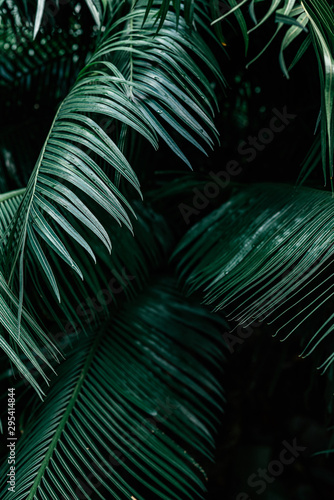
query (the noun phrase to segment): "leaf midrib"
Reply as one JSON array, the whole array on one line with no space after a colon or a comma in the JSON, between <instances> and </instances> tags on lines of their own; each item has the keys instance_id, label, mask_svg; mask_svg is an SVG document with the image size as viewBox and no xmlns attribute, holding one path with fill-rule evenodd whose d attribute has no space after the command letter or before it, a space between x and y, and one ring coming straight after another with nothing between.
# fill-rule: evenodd
<instances>
[{"instance_id":1,"label":"leaf midrib","mask_svg":"<svg viewBox=\"0 0 334 500\"><path fill-rule=\"evenodd\" d=\"M42 479L47 468L52 455L58 443L58 442L71 414L74 406L76 402L87 373L89 369L101 338L104 333L104 329L102 329L91 346L90 351L81 372L76 385L70 398L68 406L60 422L52 440L48 448L48 450L42 462L38 473L34 481L27 500L33 500Z\"/></svg>"},{"instance_id":2,"label":"leaf midrib","mask_svg":"<svg viewBox=\"0 0 334 500\"><path fill-rule=\"evenodd\" d=\"M61 108L64 102L64 100L60 105L57 111L53 121L46 139L44 143L36 165L33 171L31 178L29 179L26 191L30 197L29 203L26 208L25 218L21 232L20 244L19 244L13 260L12 266L8 281L11 282L15 270L15 266L19 256L20 252L24 252L24 246L27 233L27 227L36 188L38 177L39 171L42 163L49 138L53 130L54 125L58 117ZM18 218L19 213L18 211L17 216Z\"/></svg>"}]
</instances>

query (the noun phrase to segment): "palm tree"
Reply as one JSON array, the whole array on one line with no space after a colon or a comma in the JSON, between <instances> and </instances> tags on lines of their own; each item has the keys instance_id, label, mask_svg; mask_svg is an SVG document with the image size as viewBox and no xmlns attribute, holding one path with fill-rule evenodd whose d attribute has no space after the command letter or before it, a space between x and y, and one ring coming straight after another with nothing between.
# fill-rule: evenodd
<instances>
[{"instance_id":1,"label":"palm tree","mask_svg":"<svg viewBox=\"0 0 334 500\"><path fill-rule=\"evenodd\" d=\"M59 2L3 0L1 4L1 55L2 123L6 125L0 138L1 210L0 322L3 370L1 379L10 378L20 416L5 392L4 430L16 455L11 470L7 458L2 469L1 499L57 499L99 498L166 499L204 498L207 478L203 463L213 459L214 444L224 401L221 379L225 356L236 340L220 311L230 312L240 328L249 328L275 314L288 337L327 304L332 295L330 267L332 252L331 197L328 191L272 184L247 186L232 182L239 166L232 162L224 176L181 174L219 142L214 117L226 83L220 65L229 42L224 34L225 16L235 16L247 49L249 17L259 26L276 17L276 35L284 29L279 60L285 75L289 76L283 52L297 38L301 40L292 67L312 45L317 58L321 90L320 130L301 175L311 177L321 158L324 174L332 178L333 138L333 5L322 0L274 1L267 13L260 2L173 1L165 0ZM300 334L304 356L325 344L324 370L330 366L334 352L328 342L333 316L323 317L309 339ZM172 182L159 171L163 160L181 165ZM217 186L225 189L227 201L213 210L207 199L216 199ZM186 225L177 228L170 207L177 205ZM250 15L243 9L248 2Z\"/></svg>"}]
</instances>

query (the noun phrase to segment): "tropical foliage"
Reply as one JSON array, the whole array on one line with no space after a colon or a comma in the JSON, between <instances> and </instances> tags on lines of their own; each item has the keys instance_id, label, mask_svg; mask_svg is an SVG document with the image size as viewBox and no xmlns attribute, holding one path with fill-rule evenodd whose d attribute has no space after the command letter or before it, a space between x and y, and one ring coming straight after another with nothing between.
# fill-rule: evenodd
<instances>
[{"instance_id":1,"label":"tropical foliage","mask_svg":"<svg viewBox=\"0 0 334 500\"><path fill-rule=\"evenodd\" d=\"M134 500L206 498L206 464L214 459L215 442L225 404L223 384L229 329L270 320L281 339L298 338L302 356L312 355L331 381L334 355L332 314L333 194L310 185L321 167L325 185L333 176L334 133L333 128L334 22L333 3L322 0L273 0L269 6L259 0L228 1L176 0L101 1L4 0L0 2L1 91L0 182L0 309L1 380L10 380L18 396L15 490L8 489L7 459L1 471L1 499L130 498ZM208 194L212 165L221 140L225 147L230 125L226 115L226 54L234 56L229 39L242 40L247 55L254 39L259 52L250 62L261 62L282 32L278 60L285 77L313 51L313 73L317 67L319 96L307 96L320 110L314 124L318 132L303 165L297 165L301 180L308 180L310 187L276 183L234 183L233 172L223 187L223 199ZM205 206L186 205L195 218L180 221L180 204L193 203L193 193ZM4 436L7 430L6 391L2 418ZM256 35L264 29L271 34L268 43ZM242 123L244 107L232 110ZM285 54L295 51L289 66Z\"/></svg>"}]
</instances>

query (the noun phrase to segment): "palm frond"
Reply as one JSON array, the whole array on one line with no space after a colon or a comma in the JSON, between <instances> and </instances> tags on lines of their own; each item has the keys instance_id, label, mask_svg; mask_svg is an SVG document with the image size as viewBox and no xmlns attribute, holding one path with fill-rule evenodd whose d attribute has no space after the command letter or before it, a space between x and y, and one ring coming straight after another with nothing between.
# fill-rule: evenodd
<instances>
[{"instance_id":1,"label":"palm frond","mask_svg":"<svg viewBox=\"0 0 334 500\"><path fill-rule=\"evenodd\" d=\"M39 396L44 395L40 385L27 367L28 362L36 370L36 374L42 376L46 382L48 380L42 367L43 365L52 368L48 359L57 359L56 352L52 343L40 326L31 315L28 311L23 308L20 312L22 317L21 336L18 335L18 318L20 306L18 298L13 293L5 280L2 267L0 270L0 347L6 354L11 362L17 369L20 373L32 386L37 392ZM8 223L23 197L24 190L21 190L0 196L0 209L1 213L0 224L0 237L3 235L7 228Z\"/></svg>"},{"instance_id":2,"label":"palm frond","mask_svg":"<svg viewBox=\"0 0 334 500\"><path fill-rule=\"evenodd\" d=\"M183 154L166 129L166 125L198 147L204 150L193 136L197 135L212 147L211 133L217 135L210 115L213 111L209 101L215 97L209 81L189 55L188 50L204 61L217 78L220 74L214 56L196 32L189 33L181 21L177 31L169 13L163 28L157 36L153 24L153 11L142 29L142 23L145 9L138 8L114 24L102 40L97 50L79 76L75 85L58 109L55 119L31 176L23 199L8 229L9 233L3 243L5 260L4 271L9 284L18 294L22 308L24 293L24 256L27 248L38 267L42 265L44 273L59 301L60 296L49 259L45 253L41 261L41 240L82 278L82 266L74 260L64 242L64 235L71 236L95 261L95 256L88 241L81 235L82 228L89 228L110 251L111 247L110 237L93 213L94 206L100 206L119 223L133 229L127 209L132 213L131 207L118 188L119 177L123 177L140 193L138 179L122 152L99 124L97 117L103 115L123 123L143 135L156 147L159 134L177 154L187 162ZM90 152L112 165L116 174L114 184L91 156ZM68 211L74 216L76 227L69 222Z\"/></svg>"},{"instance_id":3,"label":"palm frond","mask_svg":"<svg viewBox=\"0 0 334 500\"><path fill-rule=\"evenodd\" d=\"M196 305L189 303L177 292L170 280L163 279L113 318L113 323L104 327L96 334L86 337L62 365L58 377L42 406L37 408L16 447L17 469L15 493L9 492L2 479L2 499L85 498L135 498L139 500L153 496L163 499L203 498L206 476L199 462L205 457L212 458L213 436L221 414L222 392L218 377L221 373L223 357L220 329L225 324Z\"/></svg>"},{"instance_id":4,"label":"palm frond","mask_svg":"<svg viewBox=\"0 0 334 500\"><path fill-rule=\"evenodd\" d=\"M178 246L175 253L178 259L179 272L190 292L203 288L205 304L215 304L215 311L223 309L229 312L229 317L240 325L248 326L257 321L263 322L269 316L272 323L278 321L287 339L295 330L302 331L303 357L311 354L321 342L327 341L325 353L327 358L322 366L326 368L334 360L333 347L330 337L334 328L334 316L328 307L328 302L333 295L333 270L331 266L334 249L334 237L332 225L333 211L333 200L330 193L307 188L293 188L288 186L263 184L248 187L231 197L229 201L190 229ZM320 308L325 308L325 321L321 320ZM306 335L311 330L313 335Z\"/></svg>"},{"instance_id":5,"label":"palm frond","mask_svg":"<svg viewBox=\"0 0 334 500\"><path fill-rule=\"evenodd\" d=\"M280 65L285 76L289 79L289 71L285 61L284 52L297 38L300 42L296 55L290 65L290 70L305 52L309 45L313 46L318 63L321 91L321 133L322 163L325 181L327 177L327 165L329 165L329 176L332 183L333 171L334 141L334 129L333 125L334 119L333 107L334 97L333 87L334 71L334 5L333 1L321 0L304 0L300 2L296 0L272 0L268 10L258 19L256 13L256 4L263 4L262 0L244 0L238 3L234 0L227 0L230 8L225 14L214 21L216 23L232 13L243 19L241 29L247 45L249 40L249 34L275 16L277 27L273 35L260 52L248 65L256 61L271 44L284 27L288 27L282 40L280 49L279 58ZM247 29L246 21L241 8L247 2L251 17L255 24L251 29ZM303 40L300 35L304 35Z\"/></svg>"},{"instance_id":6,"label":"palm frond","mask_svg":"<svg viewBox=\"0 0 334 500\"><path fill-rule=\"evenodd\" d=\"M308 18L312 37L312 42L317 56L321 89L321 110L322 160L324 172L327 158L329 162L329 171L331 182L332 190L334 189L332 181L333 175L334 131L334 115L333 111L334 107L334 14L332 10L325 1L316 2L313 0L306 0L303 4L304 9Z\"/></svg>"},{"instance_id":7,"label":"palm frond","mask_svg":"<svg viewBox=\"0 0 334 500\"><path fill-rule=\"evenodd\" d=\"M50 284L43 285L30 256L27 260L27 276L37 293L27 297L26 305L29 310L34 310L34 305L38 298L43 298L45 313L53 322L59 332L63 332L62 337L67 336L65 325L69 324L74 325L77 332L99 327L124 301L134 298L144 287L151 273L164 262L170 253L173 242L173 236L164 219L148 207L135 202L137 218L133 223L135 239L130 232L125 232L115 224L111 225L111 238L113 249L111 256L105 252L103 244L96 238L90 238L90 244L97 259L96 264L92 267L89 256L80 248L68 239L66 243L72 255L83 262L83 280L75 273L69 273L64 270L61 259L53 253L50 260L62 301L57 305L52 299L52 289Z\"/></svg>"},{"instance_id":8,"label":"palm frond","mask_svg":"<svg viewBox=\"0 0 334 500\"><path fill-rule=\"evenodd\" d=\"M137 235L135 241L129 232L124 233L116 224L112 231L112 240L116 245L111 257L103 251L103 246L97 238L90 238L90 244L98 258L97 264L93 268L87 256L68 238L66 244L72 254L83 262L84 283L78 276L64 271L61 258L51 253L49 260L45 257L46 244L35 243L38 249L39 263L37 267L31 254L32 249L28 247L25 279L29 284L30 291L21 310L18 296L13 293L5 280L2 266L0 270L1 311L0 322L3 329L0 335L1 347L7 354L13 364L42 397L43 385L48 381L46 374L54 363L57 352L52 345L61 343L61 350L75 340L81 331L86 331L102 324L120 302L133 297L142 289L148 278L149 270L160 265L174 241L164 220L147 207L136 204L137 219L132 222ZM0 196L0 237L7 239L8 224L12 219L24 197L24 189ZM53 287L57 287L58 294L62 296L62 301L56 308L52 298ZM40 272L50 273L52 280L43 284L40 278ZM43 317L47 325L39 325L35 318ZM19 336L18 316L22 316ZM74 215L69 215L69 221L73 224ZM68 329L75 333L72 340ZM38 363L36 356L41 359Z\"/></svg>"}]
</instances>

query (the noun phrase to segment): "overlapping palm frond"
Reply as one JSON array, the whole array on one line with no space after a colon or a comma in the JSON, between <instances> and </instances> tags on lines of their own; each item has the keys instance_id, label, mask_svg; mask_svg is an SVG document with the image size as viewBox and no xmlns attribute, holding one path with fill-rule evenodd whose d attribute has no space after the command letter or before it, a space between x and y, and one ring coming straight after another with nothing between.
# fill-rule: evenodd
<instances>
[{"instance_id":1,"label":"overlapping palm frond","mask_svg":"<svg viewBox=\"0 0 334 500\"><path fill-rule=\"evenodd\" d=\"M173 282L164 278L114 317L113 322L81 341L60 368L59 381L54 384L45 401L31 417L16 448L17 470L15 493L8 492L5 473L2 477L2 499L85 498L135 498L139 500L154 496L163 499L203 498L206 477L200 463L204 456L212 459L213 437L221 413L222 391L219 379L223 360L221 328L225 326L221 320L183 298L175 289Z\"/></svg>"},{"instance_id":2,"label":"overlapping palm frond","mask_svg":"<svg viewBox=\"0 0 334 500\"><path fill-rule=\"evenodd\" d=\"M333 270L331 266L334 252L333 213L333 199L329 193L306 188L296 189L288 186L263 184L248 187L236 194L220 208L191 228L177 247L180 275L184 278L189 291L204 289L204 303L215 305L215 310L223 309L230 312L228 316L245 326L270 317L272 322L277 321L287 337L298 328L302 329L303 356L310 355L319 344L330 339L334 329L334 316L328 307L328 301L333 295ZM327 368L334 358L332 343L326 352L327 358L322 367ZM310 339L305 333L305 325L313 332ZM325 321L319 312L325 308Z\"/></svg>"},{"instance_id":3,"label":"overlapping palm frond","mask_svg":"<svg viewBox=\"0 0 334 500\"><path fill-rule=\"evenodd\" d=\"M80 279L77 274L72 274L63 269L62 261L55 255L51 255L51 262L56 274L59 294L62 298L61 303L56 305L52 299L52 292L51 285L44 287L36 271L36 266L27 264L27 272L38 294L27 298L27 307L32 308L37 297L43 297L44 305L47 314L58 326L58 330L65 332L65 326L67 322L76 326L77 331L86 331L98 326L115 311L115 306L119 307L121 303L134 297L142 290L149 278L150 272L159 267L170 253L173 240L171 232L164 219L148 207L139 203L135 203L137 219L133 221L134 230L136 237L114 224L110 226L113 249L111 256L106 253L102 244L95 237L90 240L91 246L97 258L97 263L92 268L90 260L75 243L67 242L72 254L83 260L83 272L84 280Z\"/></svg>"},{"instance_id":4,"label":"overlapping palm frond","mask_svg":"<svg viewBox=\"0 0 334 500\"><path fill-rule=\"evenodd\" d=\"M8 285L5 279L2 267L0 269L0 347L7 355L10 361L27 380L41 397L43 394L40 385L27 367L28 362L35 369L36 373L42 376L47 383L47 378L41 365L47 366L51 368L48 358L57 359L56 352L52 343L40 326L24 307L20 312L21 317L22 315L21 336L18 335L18 318L20 305L18 299ZM8 224L16 210L24 195L24 190L21 190L0 196L0 238L4 233ZM22 361L23 357L27 361Z\"/></svg>"},{"instance_id":5,"label":"overlapping palm frond","mask_svg":"<svg viewBox=\"0 0 334 500\"><path fill-rule=\"evenodd\" d=\"M232 13L238 16L239 23L247 45L251 33L274 16L277 24L274 34L258 55L249 64L258 59L271 44L284 27L287 27L281 43L279 58L280 65L285 76L289 79L289 71L300 59L310 45L314 48L318 63L321 91L321 111L320 115L322 160L325 182L327 177L327 165L329 165L329 176L331 180L333 175L334 138L334 90L334 11L334 2L325 0L272 0L266 12L262 14L259 20L257 16L257 7L261 9L263 2L259 0L244 0L240 2L233 0L228 0L224 2L231 7L225 13L214 21L216 23ZM297 38L300 42L296 54L288 68L286 64L284 52ZM251 29L247 29L247 24L241 8L246 3L249 7L249 13L255 25Z\"/></svg>"},{"instance_id":6,"label":"overlapping palm frond","mask_svg":"<svg viewBox=\"0 0 334 500\"><path fill-rule=\"evenodd\" d=\"M40 259L39 266L35 265L30 248L27 254L26 277L30 291L25 300L26 307L19 313L19 299L10 289L3 276L3 270L0 269L1 308L0 323L3 327L0 338L1 346L13 364L42 397L44 391L41 375L47 381L47 374L57 358L53 345L58 345L65 356L64 346L69 347L81 332L86 332L98 327L115 309L115 305L134 297L144 286L151 270L160 265L170 249L173 239L163 218L154 213L151 208L135 203L138 218L132 222L136 233L135 241L132 235L115 224L112 228L111 240L116 244L111 256L103 250L103 244L96 238L90 238L90 244L98 258L96 265L92 267L89 259L75 243L69 239L66 243L72 254L81 259L84 265L84 282L75 274L68 273L63 267L61 258L52 253L49 260L52 266L56 283L44 282L40 279L40 274L46 264L45 259L46 244L41 243L38 248ZM0 225L0 237L6 229L24 195L24 189L16 192L8 193L0 197L1 220ZM57 306L52 297L53 286L56 286L63 301ZM48 327L41 325L34 318L43 317ZM18 335L18 315L22 315L20 335ZM35 356L40 358L39 364Z\"/></svg>"},{"instance_id":7,"label":"overlapping palm frond","mask_svg":"<svg viewBox=\"0 0 334 500\"><path fill-rule=\"evenodd\" d=\"M174 15L169 13L163 28L157 36L153 23L154 12L151 11L143 29L142 25L145 9L139 7L113 24L106 33L95 53L79 75L76 83L59 108L48 136L34 169L21 203L3 239L4 271L9 284L18 295L22 307L24 295L24 255L27 250L41 269L59 301L60 296L50 259L41 248L42 241L82 278L82 266L73 257L65 243L65 236L72 238L95 262L95 254L81 231L88 229L111 251L111 240L104 227L94 214L95 207L100 206L120 224L132 229L129 213L132 209L118 187L120 177L126 179L133 188L140 193L138 179L122 152L99 124L100 115L122 122L149 140L156 147L159 134L174 151L188 162L167 129L173 130L202 150L194 135L212 147L211 135L217 136L211 117L213 111L209 100L214 100L214 94L209 81L187 52L189 51L206 62L215 77L221 78L218 67L210 51L197 33L187 31L185 23L180 21L178 31L171 19ZM114 182L109 179L90 153L112 165L116 173ZM69 212L76 222L69 223Z\"/></svg>"},{"instance_id":8,"label":"overlapping palm frond","mask_svg":"<svg viewBox=\"0 0 334 500\"><path fill-rule=\"evenodd\" d=\"M19 302L8 286L0 272L0 347L19 372L36 391L38 395L42 398L44 393L41 387L40 380L36 380L41 377L48 383L48 378L45 372L46 368L53 369L49 359L57 359L57 350L40 326L24 307L20 312L21 317L20 336L14 333L18 331L18 316ZM9 332L9 339L6 339L4 332ZM28 363L35 372L35 376L28 367Z\"/></svg>"}]
</instances>

